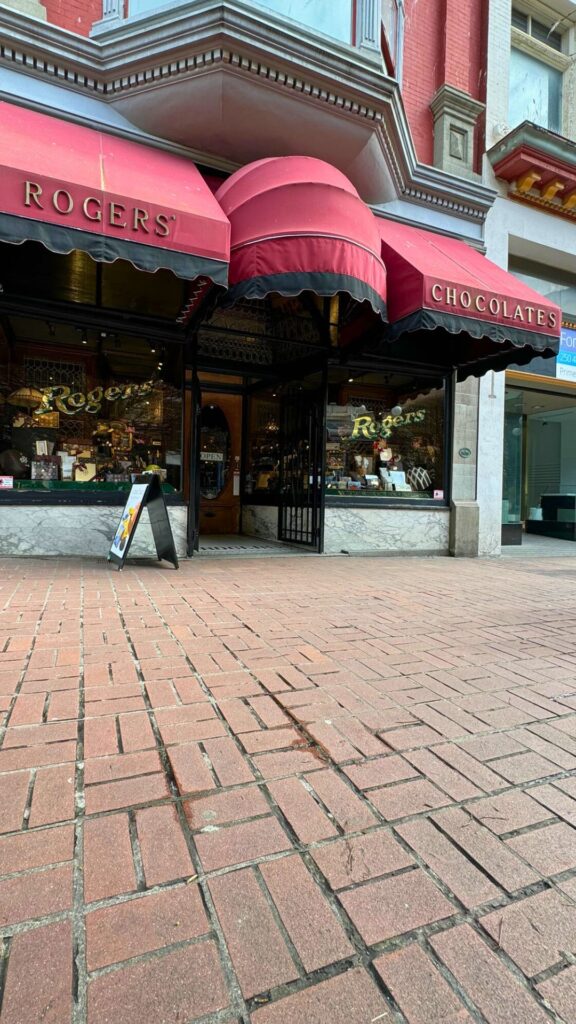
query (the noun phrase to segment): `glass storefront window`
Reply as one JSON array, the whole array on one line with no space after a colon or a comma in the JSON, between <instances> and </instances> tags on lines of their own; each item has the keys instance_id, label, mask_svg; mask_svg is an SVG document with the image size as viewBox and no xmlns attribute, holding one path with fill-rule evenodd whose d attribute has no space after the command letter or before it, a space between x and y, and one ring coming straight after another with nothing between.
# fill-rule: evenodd
<instances>
[{"instance_id":1,"label":"glass storefront window","mask_svg":"<svg viewBox=\"0 0 576 1024\"><path fill-rule=\"evenodd\" d=\"M326 495L352 501L356 498L417 499L433 499L444 501L446 497L445 464L445 390L432 381L428 387L410 385L409 377L378 384L374 379L376 375L364 375L342 384L330 384L326 420Z\"/></svg>"},{"instance_id":2,"label":"glass storefront window","mask_svg":"<svg viewBox=\"0 0 576 1024\"><path fill-rule=\"evenodd\" d=\"M167 493L179 492L182 484L181 436L182 432L181 352L174 346L163 348L149 341L64 325L22 320L12 322L21 337L11 346L0 337L0 475L12 477L15 491L97 492L128 489L133 477L143 472L158 472Z\"/></svg>"},{"instance_id":3,"label":"glass storefront window","mask_svg":"<svg viewBox=\"0 0 576 1024\"><path fill-rule=\"evenodd\" d=\"M246 469L244 485L245 494L261 496L279 494L279 472L280 450L279 430L280 426L280 405L277 393L269 390L253 397L249 400L246 457Z\"/></svg>"},{"instance_id":4,"label":"glass storefront window","mask_svg":"<svg viewBox=\"0 0 576 1024\"><path fill-rule=\"evenodd\" d=\"M200 493L203 498L212 500L217 499L225 488L229 476L231 441L230 432L227 420L223 412L218 406L211 404L202 409L200 421Z\"/></svg>"},{"instance_id":5,"label":"glass storefront window","mask_svg":"<svg viewBox=\"0 0 576 1024\"><path fill-rule=\"evenodd\" d=\"M503 524L526 522L529 530L531 523L544 523L536 532L546 533L550 502L572 501L576 495L576 400L571 394L546 392L532 388L511 388L506 388L505 407L503 500ZM576 521L573 506L568 511L562 510L555 514L550 536L559 536L557 521Z\"/></svg>"},{"instance_id":6,"label":"glass storefront window","mask_svg":"<svg viewBox=\"0 0 576 1024\"><path fill-rule=\"evenodd\" d=\"M507 388L505 396L504 435L504 459L502 513L502 525L519 524L522 518L523 426L522 401L521 393Z\"/></svg>"}]
</instances>

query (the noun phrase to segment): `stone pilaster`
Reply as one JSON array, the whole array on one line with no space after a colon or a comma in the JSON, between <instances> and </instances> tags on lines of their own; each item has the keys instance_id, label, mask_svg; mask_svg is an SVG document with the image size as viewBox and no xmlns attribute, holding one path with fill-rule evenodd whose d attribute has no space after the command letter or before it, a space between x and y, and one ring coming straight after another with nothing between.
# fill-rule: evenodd
<instances>
[{"instance_id":1,"label":"stone pilaster","mask_svg":"<svg viewBox=\"0 0 576 1024\"><path fill-rule=\"evenodd\" d=\"M430 105L434 120L434 165L449 173L468 178L480 180L480 176L474 171L474 136L477 119L486 107L463 91L445 83L437 91Z\"/></svg>"}]
</instances>

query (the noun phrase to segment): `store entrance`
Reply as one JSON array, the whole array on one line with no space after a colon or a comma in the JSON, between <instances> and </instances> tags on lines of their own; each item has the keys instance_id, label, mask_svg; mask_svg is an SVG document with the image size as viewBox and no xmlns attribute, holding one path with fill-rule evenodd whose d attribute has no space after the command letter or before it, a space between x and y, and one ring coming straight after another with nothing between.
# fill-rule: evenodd
<instances>
[{"instance_id":1,"label":"store entrance","mask_svg":"<svg viewBox=\"0 0 576 1024\"><path fill-rule=\"evenodd\" d=\"M318 552L321 530L322 430L324 418L324 393L315 379L314 387L270 377L263 379L197 371L189 374L191 438L189 529L189 553L247 553L258 550L269 552L289 546Z\"/></svg>"},{"instance_id":2,"label":"store entrance","mask_svg":"<svg viewBox=\"0 0 576 1024\"><path fill-rule=\"evenodd\" d=\"M199 442L199 454L197 467L199 495L199 535L237 535L240 531L241 506L240 487L240 476L242 445L242 413L243 399L241 393L231 393L220 390L208 390L211 384L207 381L201 395L201 405L198 420Z\"/></svg>"}]
</instances>

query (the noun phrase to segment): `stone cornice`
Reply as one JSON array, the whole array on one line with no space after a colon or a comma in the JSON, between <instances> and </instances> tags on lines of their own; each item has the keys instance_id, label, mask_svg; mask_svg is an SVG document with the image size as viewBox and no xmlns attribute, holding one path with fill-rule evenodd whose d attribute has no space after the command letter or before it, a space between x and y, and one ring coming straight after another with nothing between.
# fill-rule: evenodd
<instances>
[{"instance_id":1,"label":"stone cornice","mask_svg":"<svg viewBox=\"0 0 576 1024\"><path fill-rule=\"evenodd\" d=\"M510 198L534 205L560 216L574 220L576 216L576 143L529 122L524 122L488 152L488 157L493 167L495 175L508 183L508 193Z\"/></svg>"},{"instance_id":2,"label":"stone cornice","mask_svg":"<svg viewBox=\"0 0 576 1024\"><path fill-rule=\"evenodd\" d=\"M493 189L418 163L398 86L372 58L351 47L332 42L326 47L321 36L272 20L272 16L236 1L193 0L188 4L143 18L130 19L90 40L3 8L0 17L0 66L11 67L39 79L61 85L83 95L87 93L109 103L126 94L167 87L169 83L225 69L238 76L262 80L266 87L305 96L311 103L328 105L343 117L371 122L398 194L416 203L446 210L473 221L483 221L496 196Z\"/></svg>"}]
</instances>

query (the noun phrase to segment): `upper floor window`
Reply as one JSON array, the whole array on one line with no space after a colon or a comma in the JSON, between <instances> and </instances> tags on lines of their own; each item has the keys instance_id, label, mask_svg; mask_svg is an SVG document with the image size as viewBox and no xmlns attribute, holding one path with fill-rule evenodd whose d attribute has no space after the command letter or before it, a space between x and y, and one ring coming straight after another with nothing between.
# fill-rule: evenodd
<instances>
[{"instance_id":1,"label":"upper floor window","mask_svg":"<svg viewBox=\"0 0 576 1024\"><path fill-rule=\"evenodd\" d=\"M512 128L526 120L555 132L569 134L572 120L568 98L571 91L570 83L563 89L564 76L571 66L569 34L571 30L566 18L554 13L554 0L550 4L542 5L542 21L538 15L539 9L527 0L512 7L509 106L509 124Z\"/></svg>"},{"instance_id":2,"label":"upper floor window","mask_svg":"<svg viewBox=\"0 0 576 1024\"><path fill-rule=\"evenodd\" d=\"M530 15L513 8L512 11L512 26L530 35L534 38L558 51L562 52L562 34L553 28L546 25Z\"/></svg>"},{"instance_id":3,"label":"upper floor window","mask_svg":"<svg viewBox=\"0 0 576 1024\"><path fill-rule=\"evenodd\" d=\"M383 55L389 73L399 79L401 78L401 65L403 34L404 10L404 0L381 0L382 40Z\"/></svg>"},{"instance_id":4,"label":"upper floor window","mask_svg":"<svg viewBox=\"0 0 576 1024\"><path fill-rule=\"evenodd\" d=\"M515 126L526 120L556 132L561 132L562 92L562 72L535 57L516 48L512 48L510 62L509 117L510 128Z\"/></svg>"},{"instance_id":5,"label":"upper floor window","mask_svg":"<svg viewBox=\"0 0 576 1024\"><path fill-rule=\"evenodd\" d=\"M346 43L353 43L353 0L295 0L246 0L253 7L266 9L330 37ZM129 14L134 15L161 9L167 0L129 0Z\"/></svg>"}]
</instances>

